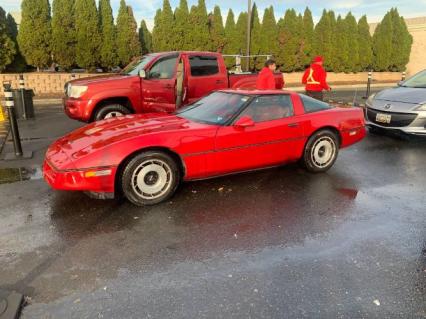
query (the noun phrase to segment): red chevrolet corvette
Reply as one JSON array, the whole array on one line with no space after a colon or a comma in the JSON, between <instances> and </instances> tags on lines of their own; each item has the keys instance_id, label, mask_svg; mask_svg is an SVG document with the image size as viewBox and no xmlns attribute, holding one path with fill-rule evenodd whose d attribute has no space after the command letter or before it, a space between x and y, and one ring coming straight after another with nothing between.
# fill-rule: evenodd
<instances>
[{"instance_id":1,"label":"red chevrolet corvette","mask_svg":"<svg viewBox=\"0 0 426 319\"><path fill-rule=\"evenodd\" d=\"M324 172L334 164L340 148L346 147L363 139L366 133L363 112L357 108L336 108L303 95L284 91L244 91L226 90L215 92L173 114L157 114L131 115L109 119L91 124L75 131L58 140L49 147L43 168L45 180L55 189L84 191L99 198L110 198L122 193L128 200L137 205L152 205L166 200L172 196L181 182L276 166L300 160L310 172Z\"/></svg>"}]
</instances>

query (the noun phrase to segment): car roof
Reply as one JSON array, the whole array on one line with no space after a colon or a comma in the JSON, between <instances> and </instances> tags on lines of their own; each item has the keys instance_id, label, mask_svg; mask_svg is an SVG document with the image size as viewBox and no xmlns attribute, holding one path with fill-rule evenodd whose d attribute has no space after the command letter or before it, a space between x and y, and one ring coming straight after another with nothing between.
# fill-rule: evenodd
<instances>
[{"instance_id":1,"label":"car roof","mask_svg":"<svg viewBox=\"0 0 426 319\"><path fill-rule=\"evenodd\" d=\"M278 90L280 89L272 90L257 90L239 89L225 89L223 90L219 90L219 92L231 93L249 95L275 95L279 94L284 95L292 95L297 93L291 91L285 90Z\"/></svg>"}]
</instances>

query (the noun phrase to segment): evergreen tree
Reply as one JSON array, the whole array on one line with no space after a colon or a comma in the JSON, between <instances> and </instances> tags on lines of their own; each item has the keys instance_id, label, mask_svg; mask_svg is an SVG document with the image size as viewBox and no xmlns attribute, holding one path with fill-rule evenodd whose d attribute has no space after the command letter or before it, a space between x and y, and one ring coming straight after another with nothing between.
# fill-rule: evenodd
<instances>
[{"instance_id":1,"label":"evergreen tree","mask_svg":"<svg viewBox=\"0 0 426 319\"><path fill-rule=\"evenodd\" d=\"M385 71L389 70L391 64L392 52L393 29L391 13L389 11L377 26L373 36L373 52L374 56L373 61L374 71Z\"/></svg>"},{"instance_id":2,"label":"evergreen tree","mask_svg":"<svg viewBox=\"0 0 426 319\"><path fill-rule=\"evenodd\" d=\"M190 44L189 33L194 31L191 26L189 22L189 11L188 7L187 0L180 0L180 4L175 10L175 31L177 42L176 46L178 50L190 50Z\"/></svg>"},{"instance_id":3,"label":"evergreen tree","mask_svg":"<svg viewBox=\"0 0 426 319\"><path fill-rule=\"evenodd\" d=\"M409 61L411 51L412 41L413 43L412 37L408 31L407 26L403 18L399 14L396 8L390 10L393 28L392 39L392 51L391 60L390 71L396 71L400 72L404 70Z\"/></svg>"},{"instance_id":4,"label":"evergreen tree","mask_svg":"<svg viewBox=\"0 0 426 319\"><path fill-rule=\"evenodd\" d=\"M36 66L38 68L48 66L51 60L50 50L51 38L51 23L50 6L48 0L22 0L21 5L21 13L22 17L18 35L18 40L20 51L30 65Z\"/></svg>"},{"instance_id":5,"label":"evergreen tree","mask_svg":"<svg viewBox=\"0 0 426 319\"><path fill-rule=\"evenodd\" d=\"M263 52L262 43L261 25L259 17L258 10L256 4L254 4L253 7L252 11L251 26L251 42L250 49L251 55L259 55L266 52ZM264 63L264 59L259 58L255 58L254 62L254 66L257 70L261 69Z\"/></svg>"},{"instance_id":6,"label":"evergreen tree","mask_svg":"<svg viewBox=\"0 0 426 319\"><path fill-rule=\"evenodd\" d=\"M68 69L75 65L76 59L76 36L74 10L74 0L53 0L52 13L53 13L52 20L52 41L51 45L53 60L65 69Z\"/></svg>"},{"instance_id":7,"label":"evergreen tree","mask_svg":"<svg viewBox=\"0 0 426 319\"><path fill-rule=\"evenodd\" d=\"M301 46L301 42L303 34L303 30L300 27L299 20L297 15L294 9L287 10L283 19L278 22L278 40L280 49L276 57L277 59L277 64L281 66L281 70L285 72L290 72L295 70L299 68L299 63L298 59Z\"/></svg>"},{"instance_id":8,"label":"evergreen tree","mask_svg":"<svg viewBox=\"0 0 426 319\"><path fill-rule=\"evenodd\" d=\"M248 17L248 13L246 12L241 12L238 18L236 25L236 49L238 54L244 54L246 53L247 41L247 31Z\"/></svg>"},{"instance_id":9,"label":"evergreen tree","mask_svg":"<svg viewBox=\"0 0 426 319\"><path fill-rule=\"evenodd\" d=\"M238 53L236 48L237 46L236 34L235 23L235 19L233 11L229 9L225 25L225 42L224 53L227 54L236 54ZM228 68L230 68L235 65L235 59L230 57L225 59L225 62Z\"/></svg>"},{"instance_id":10,"label":"evergreen tree","mask_svg":"<svg viewBox=\"0 0 426 319\"><path fill-rule=\"evenodd\" d=\"M154 25L152 33L152 43L153 51L158 52L162 51L163 44L163 40L161 35L162 31L162 27L161 20L162 11L161 9L157 9L156 14L154 18Z\"/></svg>"},{"instance_id":11,"label":"evergreen tree","mask_svg":"<svg viewBox=\"0 0 426 319\"><path fill-rule=\"evenodd\" d=\"M155 19L155 26L153 30L153 45L156 51L166 51L175 50L177 45L177 36L174 31L175 30L174 15L172 10L170 4L169 0L163 0L163 10L158 10Z\"/></svg>"},{"instance_id":12,"label":"evergreen tree","mask_svg":"<svg viewBox=\"0 0 426 319\"><path fill-rule=\"evenodd\" d=\"M76 56L76 61L79 66L88 69L93 69L98 65L100 44L101 39L99 29L99 19L96 5L94 0L75 0L75 25L77 33Z\"/></svg>"},{"instance_id":13,"label":"evergreen tree","mask_svg":"<svg viewBox=\"0 0 426 319\"><path fill-rule=\"evenodd\" d=\"M367 20L367 17L365 16L361 17L358 23L358 37L359 59L359 70L364 71L369 70L372 64L373 53L372 50L372 37L370 33L370 27Z\"/></svg>"},{"instance_id":14,"label":"evergreen tree","mask_svg":"<svg viewBox=\"0 0 426 319\"><path fill-rule=\"evenodd\" d=\"M119 64L117 53L116 38L116 29L114 23L113 12L110 4L110 0L100 0L99 5L99 24L101 35L101 45L100 52L101 66L104 68L111 69Z\"/></svg>"},{"instance_id":15,"label":"evergreen tree","mask_svg":"<svg viewBox=\"0 0 426 319\"><path fill-rule=\"evenodd\" d=\"M350 11L344 19L345 29L345 33L346 33L345 37L348 44L346 49L348 58L346 70L348 72L356 72L360 71L360 57L358 35L358 25L356 20Z\"/></svg>"},{"instance_id":16,"label":"evergreen tree","mask_svg":"<svg viewBox=\"0 0 426 319\"><path fill-rule=\"evenodd\" d=\"M137 24L134 17L132 8L126 5L125 0L121 0L120 5L119 12L117 18L117 53L120 64L123 66L127 65L133 58L139 56L141 53L141 47L137 30Z\"/></svg>"},{"instance_id":17,"label":"evergreen tree","mask_svg":"<svg viewBox=\"0 0 426 319\"><path fill-rule=\"evenodd\" d=\"M141 50L143 55L152 52L152 37L151 33L148 29L145 20L142 20L141 25L139 31L139 40L141 44Z\"/></svg>"},{"instance_id":18,"label":"evergreen tree","mask_svg":"<svg viewBox=\"0 0 426 319\"><path fill-rule=\"evenodd\" d=\"M13 62L6 67L6 72L23 72L26 70L27 64L24 58L20 52L17 40L18 30L17 25L14 19L10 13L8 13L6 19L6 30L9 37L11 38L15 45L16 53L14 57Z\"/></svg>"},{"instance_id":19,"label":"evergreen tree","mask_svg":"<svg viewBox=\"0 0 426 319\"><path fill-rule=\"evenodd\" d=\"M312 14L308 7L307 9L306 7L303 17L303 28L304 34L302 46L302 49L304 53L305 57L303 60L303 64L305 67L311 63L313 58L314 58L314 51L313 53L314 47L314 24Z\"/></svg>"},{"instance_id":20,"label":"evergreen tree","mask_svg":"<svg viewBox=\"0 0 426 319\"><path fill-rule=\"evenodd\" d=\"M334 43L334 23L329 13L325 10L324 10L321 18L315 28L314 35L315 33L314 42L314 49L315 55L320 55L324 57L325 61L325 66L327 70L331 70L331 66L333 65Z\"/></svg>"},{"instance_id":21,"label":"evergreen tree","mask_svg":"<svg viewBox=\"0 0 426 319\"><path fill-rule=\"evenodd\" d=\"M209 17L209 23L210 41L211 45L210 50L214 52L222 52L225 45L225 33L224 29L222 16L221 11L219 6L215 6L213 13Z\"/></svg>"},{"instance_id":22,"label":"evergreen tree","mask_svg":"<svg viewBox=\"0 0 426 319\"><path fill-rule=\"evenodd\" d=\"M190 12L189 19L191 27L191 31L189 34L189 42L192 50L196 50L207 51L209 48L209 23L206 6L205 4L205 0L198 0L198 6L192 6Z\"/></svg>"},{"instance_id":23,"label":"evergreen tree","mask_svg":"<svg viewBox=\"0 0 426 319\"><path fill-rule=\"evenodd\" d=\"M278 30L274 13L274 9L271 5L270 7L265 9L261 29L262 31L261 42L264 52L262 53L273 55L275 58L279 52L278 40L277 33L278 35Z\"/></svg>"},{"instance_id":24,"label":"evergreen tree","mask_svg":"<svg viewBox=\"0 0 426 319\"><path fill-rule=\"evenodd\" d=\"M16 53L16 49L15 44L12 38L13 35L11 30L8 28L6 14L2 7L0 7L0 49L1 47L0 54L0 72L2 72L6 67L8 65L12 62Z\"/></svg>"},{"instance_id":25,"label":"evergreen tree","mask_svg":"<svg viewBox=\"0 0 426 319\"><path fill-rule=\"evenodd\" d=\"M342 19L340 15L339 15L336 22L336 28L334 34L334 44L335 48L332 62L331 67L334 72L344 72L348 70L349 58L348 52L349 50L349 44L347 36L346 27L346 22Z\"/></svg>"}]
</instances>

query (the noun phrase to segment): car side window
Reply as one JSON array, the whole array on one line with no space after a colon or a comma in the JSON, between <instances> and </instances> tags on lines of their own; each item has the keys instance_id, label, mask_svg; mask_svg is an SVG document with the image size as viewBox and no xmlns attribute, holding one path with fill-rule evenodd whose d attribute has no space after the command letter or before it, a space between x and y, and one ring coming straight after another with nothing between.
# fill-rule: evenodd
<instances>
[{"instance_id":1,"label":"car side window","mask_svg":"<svg viewBox=\"0 0 426 319\"><path fill-rule=\"evenodd\" d=\"M301 99L303 103L305 111L305 113L310 113L333 108L329 105L330 104L315 99L305 95L301 94L300 95Z\"/></svg>"},{"instance_id":2,"label":"car side window","mask_svg":"<svg viewBox=\"0 0 426 319\"><path fill-rule=\"evenodd\" d=\"M244 111L240 114L239 119L243 116L250 116L254 122L262 122L274 120L289 117L294 115L292 101L290 95L281 94L279 95L268 95L256 97Z\"/></svg>"},{"instance_id":3,"label":"car side window","mask_svg":"<svg viewBox=\"0 0 426 319\"><path fill-rule=\"evenodd\" d=\"M190 56L189 59L191 75L192 76L196 77L201 76L205 76L217 74L219 73L219 67L218 63L217 58L216 56Z\"/></svg>"},{"instance_id":4,"label":"car side window","mask_svg":"<svg viewBox=\"0 0 426 319\"><path fill-rule=\"evenodd\" d=\"M171 56L162 59L156 62L152 68L149 71L148 79L170 79L174 77L177 62L178 56Z\"/></svg>"}]
</instances>

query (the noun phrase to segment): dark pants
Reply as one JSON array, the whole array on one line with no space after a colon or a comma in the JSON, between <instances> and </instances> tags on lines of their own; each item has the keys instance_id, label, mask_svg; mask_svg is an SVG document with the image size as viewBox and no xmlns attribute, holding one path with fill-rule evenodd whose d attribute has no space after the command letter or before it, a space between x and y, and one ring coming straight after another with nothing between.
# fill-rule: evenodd
<instances>
[{"instance_id":1,"label":"dark pants","mask_svg":"<svg viewBox=\"0 0 426 319\"><path fill-rule=\"evenodd\" d=\"M307 95L315 99L322 101L324 100L324 95L323 91L306 91L306 95Z\"/></svg>"}]
</instances>

